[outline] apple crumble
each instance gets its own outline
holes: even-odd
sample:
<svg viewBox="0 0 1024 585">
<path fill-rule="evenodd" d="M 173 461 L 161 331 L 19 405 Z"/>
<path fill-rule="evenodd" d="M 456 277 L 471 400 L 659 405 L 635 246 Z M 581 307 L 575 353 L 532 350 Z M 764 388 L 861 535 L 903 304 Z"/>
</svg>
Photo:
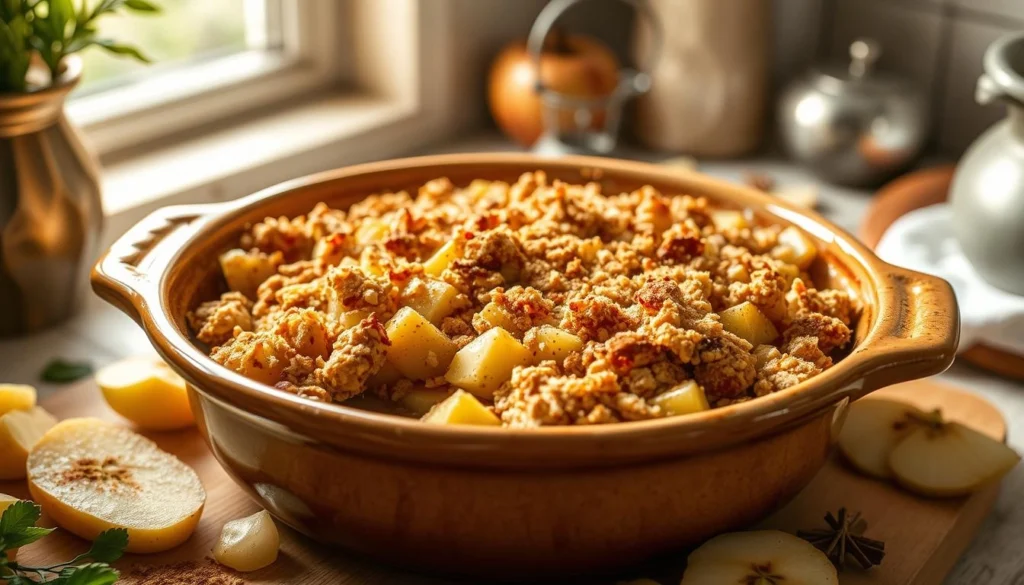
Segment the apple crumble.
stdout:
<svg viewBox="0 0 1024 585">
<path fill-rule="evenodd" d="M 621 422 L 682 414 L 753 399 L 801 383 L 830 367 L 849 343 L 859 307 L 846 291 L 816 289 L 807 271 L 817 254 L 813 241 L 798 228 L 756 224 L 742 211 L 713 209 L 704 198 L 664 194 L 651 187 L 620 194 L 603 194 L 598 183 L 571 185 L 536 172 L 523 174 L 515 184 L 478 180 L 460 189 L 444 178 L 425 183 L 415 195 L 403 192 L 372 195 L 343 211 L 320 204 L 304 217 L 268 219 L 247 228 L 236 248 L 219 257 L 228 292 L 195 308 L 188 317 L 192 330 L 217 362 L 254 380 L 316 401 L 386 401 L 397 412 L 422 415 L 427 422 L 486 424 L 520 427 Z"/>
</svg>

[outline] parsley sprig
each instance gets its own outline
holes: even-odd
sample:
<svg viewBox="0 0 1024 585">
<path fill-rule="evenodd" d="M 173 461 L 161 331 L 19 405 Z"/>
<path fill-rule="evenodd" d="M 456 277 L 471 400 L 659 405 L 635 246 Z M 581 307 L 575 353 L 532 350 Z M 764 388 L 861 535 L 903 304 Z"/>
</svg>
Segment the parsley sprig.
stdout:
<svg viewBox="0 0 1024 585">
<path fill-rule="evenodd" d="M 41 514 L 41 508 L 31 501 L 18 501 L 7 508 L 0 517 L 0 585 L 34 585 L 42 583 L 57 585 L 110 585 L 118 580 L 120 573 L 108 565 L 122 557 L 128 542 L 128 532 L 123 529 L 110 529 L 99 534 L 88 551 L 66 562 L 42 567 L 28 567 L 9 559 L 5 551 L 32 543 L 51 533 L 53 529 L 35 526 Z"/>
</svg>

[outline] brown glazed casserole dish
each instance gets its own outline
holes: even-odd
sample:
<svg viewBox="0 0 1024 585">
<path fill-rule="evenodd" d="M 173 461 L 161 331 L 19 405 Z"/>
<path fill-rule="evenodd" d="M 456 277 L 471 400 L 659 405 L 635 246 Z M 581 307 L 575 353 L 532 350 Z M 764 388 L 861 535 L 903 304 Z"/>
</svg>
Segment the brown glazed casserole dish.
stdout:
<svg viewBox="0 0 1024 585">
<path fill-rule="evenodd" d="M 751 190 L 694 173 L 635 162 L 581 157 L 550 159 L 520 154 L 472 154 L 416 158 L 348 167 L 289 182 L 234 202 L 162 208 L 127 232 L 96 265 L 91 280 L 96 293 L 138 320 L 166 361 L 187 380 L 198 426 L 219 461 L 250 495 L 285 523 L 321 542 L 344 546 L 392 564 L 497 580 L 599 572 L 697 543 L 717 533 L 753 523 L 788 500 L 812 479 L 828 455 L 849 403 L 880 387 L 941 372 L 952 362 L 958 339 L 958 310 L 951 287 L 942 280 L 885 264 L 848 234 L 817 215 Z M 443 175 L 459 186 L 479 178 L 514 182 L 521 173 L 538 169 L 567 182 L 601 181 L 605 193 L 630 190 L 649 184 L 664 192 L 702 195 L 721 207 L 750 208 L 760 220 L 799 226 L 816 239 L 820 249 L 815 281 L 855 293 L 863 307 L 849 355 L 808 382 L 757 399 L 696 414 L 611 425 L 527 429 L 431 425 L 397 416 L 311 401 L 261 385 L 214 363 L 190 337 L 185 315 L 195 305 L 218 294 L 218 254 L 233 246 L 247 223 L 305 213 L 321 200 L 341 209 L 374 192 L 415 188 Z"/>
</svg>

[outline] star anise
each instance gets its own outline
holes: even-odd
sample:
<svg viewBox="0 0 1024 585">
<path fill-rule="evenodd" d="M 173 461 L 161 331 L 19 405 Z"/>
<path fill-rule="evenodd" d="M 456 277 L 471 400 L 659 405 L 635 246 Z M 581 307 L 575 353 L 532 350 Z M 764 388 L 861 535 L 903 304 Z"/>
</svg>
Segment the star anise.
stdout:
<svg viewBox="0 0 1024 585">
<path fill-rule="evenodd" d="M 846 508 L 840 508 L 835 516 L 830 511 L 824 518 L 829 527 L 828 529 L 817 529 L 797 532 L 797 536 L 806 540 L 825 553 L 837 568 L 842 568 L 848 557 L 852 557 L 862 569 L 868 569 L 881 563 L 885 555 L 884 542 L 864 537 L 862 533 L 866 528 L 866 523 L 861 517 L 860 513 L 848 514 Z"/>
</svg>

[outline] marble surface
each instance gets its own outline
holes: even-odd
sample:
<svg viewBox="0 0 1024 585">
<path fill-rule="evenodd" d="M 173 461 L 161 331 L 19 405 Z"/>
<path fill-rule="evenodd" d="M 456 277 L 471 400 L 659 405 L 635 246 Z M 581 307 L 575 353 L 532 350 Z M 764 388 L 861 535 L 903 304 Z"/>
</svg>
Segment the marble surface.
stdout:
<svg viewBox="0 0 1024 585">
<path fill-rule="evenodd" d="M 99 367 L 123 357 L 153 352 L 147 338 L 133 321 L 91 294 L 80 316 L 60 327 L 24 339 L 0 341 L 0 379 L 5 382 L 34 384 L 44 395 L 61 390 L 60 386 L 41 382 L 38 377 L 45 364 L 55 357 L 88 361 Z M 999 502 L 973 544 L 952 572 L 946 583 L 960 585 L 1017 585 L 1024 582 L 1024 500 L 1017 495 L 1024 492 L 1024 465 L 1020 465 L 1006 478 Z M 1024 385 L 989 375 L 958 362 L 939 379 L 980 394 L 997 405 L 1008 419 L 1010 444 L 1020 452 L 1024 452 Z M 774 155 L 736 161 L 703 161 L 699 167 L 701 171 L 735 181 L 741 181 L 746 174 L 752 172 L 768 174 L 781 186 L 816 183 L 806 172 Z M 870 192 L 821 185 L 819 211 L 850 232 L 855 232 L 870 199 Z M 430 150 L 434 153 L 511 150 L 507 143 L 491 135 Z M 621 153 L 624 157 L 657 161 L 664 157 L 628 150 Z"/>
</svg>

